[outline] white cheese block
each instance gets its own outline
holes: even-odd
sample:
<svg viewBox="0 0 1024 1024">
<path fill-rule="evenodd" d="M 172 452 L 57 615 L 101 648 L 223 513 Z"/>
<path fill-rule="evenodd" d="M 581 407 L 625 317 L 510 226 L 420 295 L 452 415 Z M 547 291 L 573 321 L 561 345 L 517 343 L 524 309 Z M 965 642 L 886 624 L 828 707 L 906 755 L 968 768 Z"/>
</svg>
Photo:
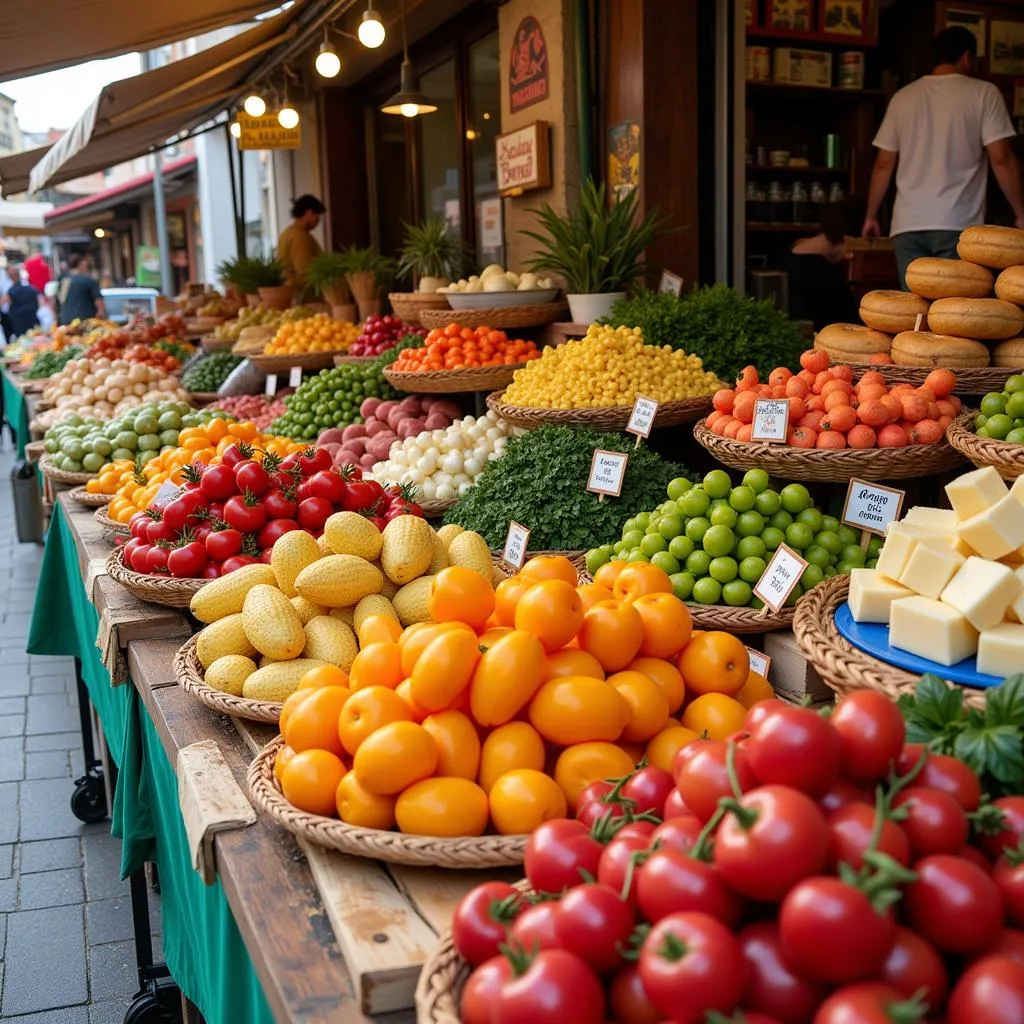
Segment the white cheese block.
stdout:
<svg viewBox="0 0 1024 1024">
<path fill-rule="evenodd" d="M 1024 622 L 1024 567 L 1015 569 L 1015 575 L 1018 580 L 1020 587 L 1020 592 L 1007 611 L 1007 614 L 1015 616 L 1019 621 Z"/>
<path fill-rule="evenodd" d="M 943 590 L 955 574 L 965 562 L 965 558 L 947 545 L 934 541 L 923 541 L 917 544 L 910 556 L 898 581 L 903 586 L 918 594 L 933 599 L 938 599 Z"/>
<path fill-rule="evenodd" d="M 890 608 L 892 601 L 914 595 L 912 591 L 880 574 L 877 569 L 855 568 L 851 572 L 848 601 L 852 617 L 857 623 L 866 622 L 887 624 L 890 620 Z"/>
<path fill-rule="evenodd" d="M 955 550 L 957 535 L 944 530 L 904 524 L 900 522 L 890 524 L 886 531 L 885 540 L 878 559 L 877 566 L 878 572 L 894 581 L 898 581 L 915 547 L 923 541 L 931 541 L 946 545 Z"/>
<path fill-rule="evenodd" d="M 1007 610 L 1021 595 L 1022 579 L 1008 567 L 996 562 L 973 556 L 966 560 L 941 594 L 941 601 L 949 605 L 965 616 L 976 630 L 991 629 L 1003 621 Z"/>
<path fill-rule="evenodd" d="M 993 505 L 1008 494 L 1007 487 L 995 469 L 991 466 L 966 473 L 945 486 L 946 493 L 960 522 L 977 515 Z"/>
<path fill-rule="evenodd" d="M 960 522 L 958 531 L 960 536 L 981 558 L 996 560 L 1008 555 L 1024 546 L 1024 517 L 1020 504 L 1008 494 L 985 510 Z"/>
<path fill-rule="evenodd" d="M 1019 476 L 1014 482 L 1010 489 L 1009 493 L 1019 502 L 1024 506 L 1024 476 Z"/>
<path fill-rule="evenodd" d="M 977 668 L 980 673 L 992 675 L 1002 679 L 1020 672 L 1024 666 L 1024 625 L 1017 623 L 1002 623 L 990 629 L 982 631 L 979 638 L 977 658 Z"/>
<path fill-rule="evenodd" d="M 957 529 L 959 519 L 955 511 L 951 509 L 942 509 L 926 506 L 915 506 L 908 510 L 900 522 L 901 524 L 941 530 L 955 534 Z"/>
<path fill-rule="evenodd" d="M 890 645 L 946 666 L 951 666 L 974 654 L 977 648 L 978 632 L 957 610 L 941 602 L 916 595 L 894 601 L 891 606 Z"/>
</svg>

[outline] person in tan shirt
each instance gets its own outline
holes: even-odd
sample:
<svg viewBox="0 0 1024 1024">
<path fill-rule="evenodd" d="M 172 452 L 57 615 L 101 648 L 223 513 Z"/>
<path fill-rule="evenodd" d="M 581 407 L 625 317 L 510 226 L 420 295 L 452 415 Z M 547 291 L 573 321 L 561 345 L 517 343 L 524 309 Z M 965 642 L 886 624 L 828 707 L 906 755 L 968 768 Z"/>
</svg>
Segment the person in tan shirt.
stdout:
<svg viewBox="0 0 1024 1024">
<path fill-rule="evenodd" d="M 318 225 L 325 208 L 322 202 L 313 195 L 305 194 L 295 200 L 292 207 L 293 223 L 282 232 L 278 240 L 277 257 L 284 267 L 287 281 L 294 287 L 297 299 L 303 299 L 307 286 L 306 274 L 310 261 L 321 252 L 321 247 L 311 233 Z"/>
</svg>

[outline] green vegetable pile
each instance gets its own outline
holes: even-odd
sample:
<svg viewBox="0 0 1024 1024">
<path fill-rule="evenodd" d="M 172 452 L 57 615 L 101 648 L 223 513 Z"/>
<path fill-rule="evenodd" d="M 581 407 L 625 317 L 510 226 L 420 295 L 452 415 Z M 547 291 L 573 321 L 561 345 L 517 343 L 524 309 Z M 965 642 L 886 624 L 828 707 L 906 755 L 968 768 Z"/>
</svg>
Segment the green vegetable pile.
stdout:
<svg viewBox="0 0 1024 1024">
<path fill-rule="evenodd" d="M 916 686 L 914 696 L 900 696 L 898 703 L 906 721 L 908 742 L 923 743 L 936 752 L 954 756 L 969 765 L 980 777 L 984 791 L 991 797 L 1024 793 L 1024 673 L 1006 678 L 1000 685 L 985 690 L 985 710 L 964 707 L 962 688 L 950 685 L 934 675 L 924 675 Z"/>
<path fill-rule="evenodd" d="M 683 297 L 644 290 L 615 304 L 609 317 L 601 322 L 617 326 L 640 327 L 647 345 L 669 345 L 701 357 L 705 366 L 726 381 L 733 381 L 747 364 L 769 369 L 778 366 L 797 368 L 800 354 L 808 346 L 797 323 L 791 320 L 769 300 L 757 301 L 742 295 L 725 284 L 695 289 Z"/>
<path fill-rule="evenodd" d="M 243 362 L 242 358 L 234 356 L 228 350 L 211 354 L 202 359 L 185 372 L 182 379 L 182 384 L 188 392 L 201 393 L 216 392 L 234 369 Z"/>
<path fill-rule="evenodd" d="M 30 368 L 25 373 L 26 379 L 42 379 L 50 377 L 63 369 L 67 362 L 80 356 L 84 349 L 78 345 L 72 345 L 59 352 L 53 351 L 48 351 L 41 353 L 34 359 Z"/>
<path fill-rule="evenodd" d="M 659 503 L 670 480 L 685 473 L 683 466 L 663 460 L 647 447 L 634 448 L 621 434 L 598 432 L 548 425 L 510 440 L 502 457 L 489 463 L 473 488 L 446 513 L 444 520 L 481 533 L 493 549 L 503 546 L 510 519 L 531 529 L 529 544 L 532 550 L 581 550 L 596 546 L 618 532 L 624 520 Z M 630 453 L 621 497 L 602 500 L 585 490 L 595 448 Z"/>
</svg>

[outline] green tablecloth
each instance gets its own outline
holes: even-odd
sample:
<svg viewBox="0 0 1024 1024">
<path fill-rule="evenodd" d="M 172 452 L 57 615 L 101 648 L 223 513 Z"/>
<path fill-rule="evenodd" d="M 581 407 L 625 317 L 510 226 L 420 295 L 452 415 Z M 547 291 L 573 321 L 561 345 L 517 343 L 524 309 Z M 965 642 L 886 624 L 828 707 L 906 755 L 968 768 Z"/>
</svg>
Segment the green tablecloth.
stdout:
<svg viewBox="0 0 1024 1024">
<path fill-rule="evenodd" d="M 30 437 L 27 407 L 23 394 L 16 388 L 5 369 L 2 374 L 3 405 L 4 419 L 14 431 L 17 454 L 20 459 L 25 457 L 25 446 Z"/>
</svg>

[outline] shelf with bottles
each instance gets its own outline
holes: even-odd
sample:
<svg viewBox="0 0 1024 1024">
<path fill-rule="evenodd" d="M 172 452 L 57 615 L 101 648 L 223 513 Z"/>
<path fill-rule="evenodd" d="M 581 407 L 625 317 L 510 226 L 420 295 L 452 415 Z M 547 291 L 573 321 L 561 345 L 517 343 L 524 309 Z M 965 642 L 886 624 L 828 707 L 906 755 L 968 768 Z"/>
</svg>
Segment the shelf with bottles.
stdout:
<svg viewBox="0 0 1024 1024">
<path fill-rule="evenodd" d="M 879 102 L 885 99 L 885 93 L 878 89 L 861 89 L 797 85 L 769 81 L 749 80 L 745 82 L 748 103 L 751 100 L 767 99 L 782 100 L 786 99 L 817 100 L 832 104 L 841 103 Z"/>
<path fill-rule="evenodd" d="M 851 167 L 797 166 L 773 166 L 769 164 L 759 165 L 755 163 L 747 163 L 746 168 L 747 176 L 758 175 L 769 176 L 773 175 L 799 177 L 847 177 L 851 172 Z"/>
<path fill-rule="evenodd" d="M 767 26 L 746 26 L 746 37 L 753 39 L 767 39 L 781 43 L 828 45 L 847 50 L 852 48 L 869 47 L 877 47 L 879 41 L 876 35 L 863 36 Z"/>
</svg>

